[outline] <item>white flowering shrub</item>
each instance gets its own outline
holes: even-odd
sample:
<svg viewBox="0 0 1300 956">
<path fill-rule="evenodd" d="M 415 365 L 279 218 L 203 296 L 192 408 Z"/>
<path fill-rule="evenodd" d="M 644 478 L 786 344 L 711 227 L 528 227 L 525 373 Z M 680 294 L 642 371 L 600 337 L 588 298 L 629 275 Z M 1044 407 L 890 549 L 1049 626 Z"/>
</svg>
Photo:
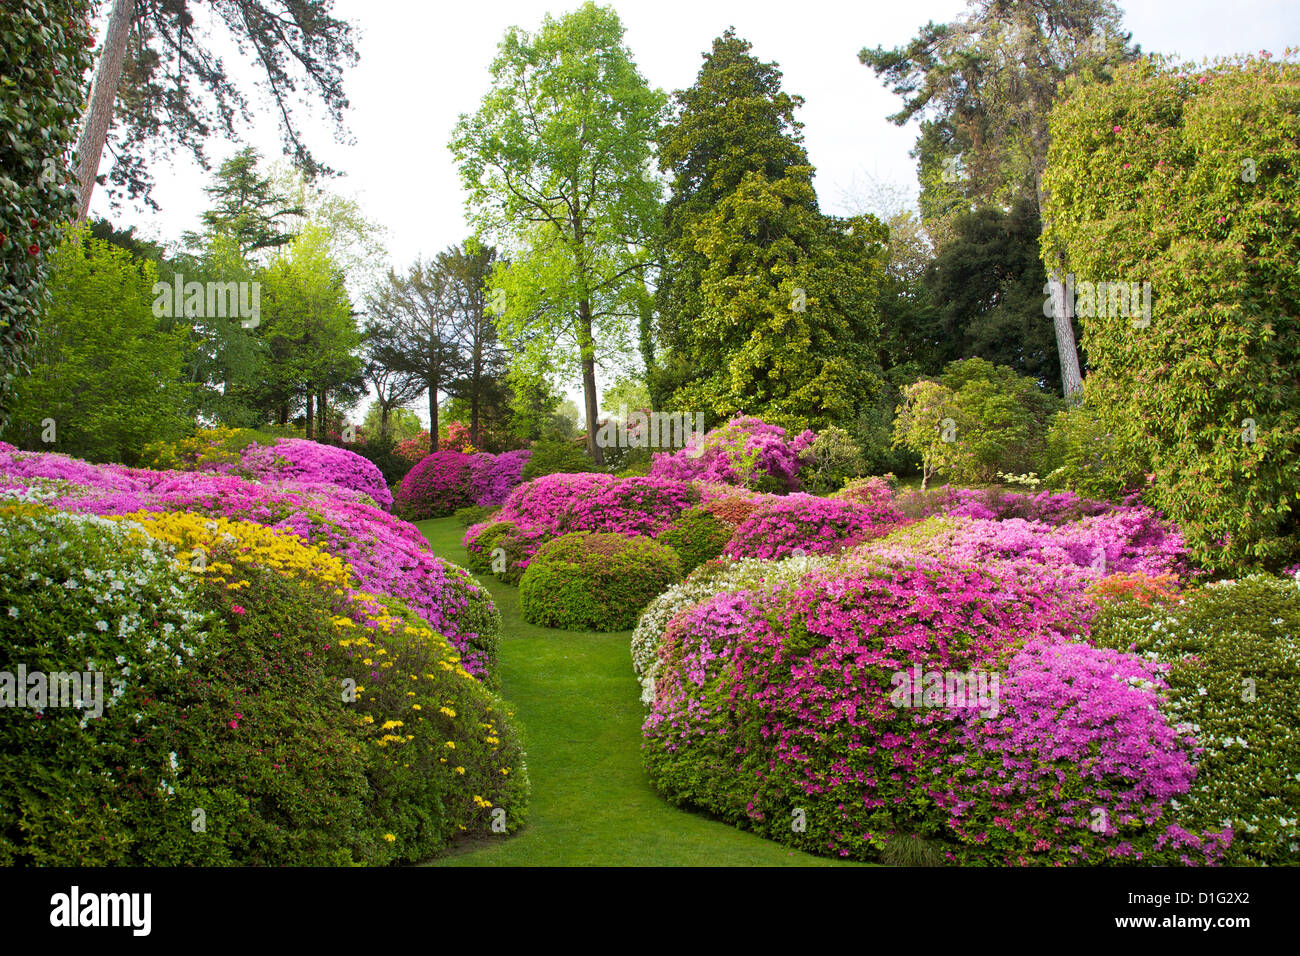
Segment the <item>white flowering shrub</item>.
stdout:
<svg viewBox="0 0 1300 956">
<path fill-rule="evenodd" d="M 1135 652 L 1166 665 L 1168 715 L 1196 737 L 1202 750 L 1191 791 L 1174 806 L 1185 829 L 1232 825 L 1233 837 L 1226 865 L 1300 865 L 1300 677 L 1300 589 L 1294 579 L 1254 575 L 1235 581 L 1218 582 L 1191 593 L 1179 603 L 1165 606 L 1127 601 L 1104 605 L 1093 624 L 1092 641 L 1096 645 Z"/>
<path fill-rule="evenodd" d="M 19 836 L 43 828 L 61 844 L 51 861 L 108 862 L 129 837 L 123 825 L 121 789 L 144 790 L 164 802 L 175 778 L 175 758 L 163 743 L 156 702 L 160 689 L 176 686 L 202 643 L 209 618 L 198 610 L 196 583 L 178 570 L 172 549 L 127 523 L 49 510 L 9 494 L 0 501 L 0 864 L 12 864 L 14 848 L 31 842 Z M 154 748 L 136 743 L 154 740 Z"/>
</svg>

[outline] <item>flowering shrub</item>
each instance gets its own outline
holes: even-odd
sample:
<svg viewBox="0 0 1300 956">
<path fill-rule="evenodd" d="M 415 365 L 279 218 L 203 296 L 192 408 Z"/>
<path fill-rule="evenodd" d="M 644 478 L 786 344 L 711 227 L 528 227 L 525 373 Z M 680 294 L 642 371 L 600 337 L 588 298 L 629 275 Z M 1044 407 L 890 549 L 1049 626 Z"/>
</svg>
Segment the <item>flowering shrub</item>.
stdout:
<svg viewBox="0 0 1300 956">
<path fill-rule="evenodd" d="M 1154 576 L 1181 572 L 1185 567 L 1185 552 L 1180 534 L 1160 523 L 1151 511 L 1129 510 L 1086 518 L 1056 527 L 1041 522 L 1010 519 L 999 521 L 979 518 L 935 517 L 891 535 L 889 542 L 903 544 L 935 555 L 946 554 L 966 562 L 1009 561 L 1049 569 L 1082 587 L 1105 574 L 1115 572 L 1141 572 Z"/>
<path fill-rule="evenodd" d="M 0 476 L 19 488 L 44 483 L 50 504 L 61 509 L 104 515 L 119 515 L 142 511 L 180 511 L 212 517 L 245 520 L 287 531 L 348 563 L 361 589 L 399 597 L 464 655 L 465 667 L 491 684 L 494 680 L 499 615 L 486 592 L 456 566 L 432 554 L 417 529 L 336 485 L 283 481 L 264 486 L 229 475 L 158 472 L 92 465 L 57 455 L 0 453 Z"/>
<path fill-rule="evenodd" d="M 775 499 L 776 496 L 753 492 L 746 489 L 715 483 L 696 483 L 701 495 L 701 507 L 725 523 L 735 528 L 766 503 Z"/>
<path fill-rule="evenodd" d="M 686 510 L 668 528 L 658 535 L 657 540 L 673 549 L 682 561 L 683 572 L 689 574 L 706 561 L 720 556 L 734 531 L 733 527 L 713 516 L 709 511 L 698 507 Z"/>
<path fill-rule="evenodd" d="M 767 424 L 755 417 L 738 417 L 700 437 L 693 437 L 686 447 L 674 453 L 656 453 L 650 476 L 688 481 L 718 482 L 772 492 L 788 492 L 799 489 L 799 473 L 804 463 L 804 458 L 816 437 L 809 429 L 791 440 L 782 427 Z"/>
<path fill-rule="evenodd" d="M 10 712 L 1 726 L 5 752 L 24 752 L 23 781 L 2 779 L 0 861 L 43 864 L 260 865 L 412 862 L 426 858 L 462 829 L 487 829 L 490 807 L 508 806 L 507 827 L 517 825 L 526 811 L 526 778 L 518 742 L 507 726 L 505 707 L 464 668 L 452 646 L 397 600 L 357 591 L 348 565 L 283 529 L 195 514 L 150 511 L 113 519 L 51 511 L 30 488 L 0 505 L 0 639 L 18 662 L 48 671 L 100 671 L 110 692 L 101 717 L 45 702 Z M 205 811 L 205 831 L 196 836 L 190 825 L 194 807 Z"/>
<path fill-rule="evenodd" d="M 273 445 L 277 437 L 250 429 L 218 426 L 210 429 L 203 429 L 188 437 L 172 442 L 153 442 L 144 447 L 141 457 L 141 467 L 159 470 L 210 471 L 221 473 L 239 473 L 244 451 L 255 445 Z"/>
<path fill-rule="evenodd" d="M 388 509 L 394 501 L 378 468 L 366 458 L 346 449 L 303 439 L 285 438 L 270 446 L 250 445 L 242 457 L 242 467 L 254 478 L 265 481 L 286 479 L 310 483 L 328 483 L 360 492 L 368 496 L 382 508 Z"/>
<path fill-rule="evenodd" d="M 1117 601 L 1103 606 L 1093 624 L 1091 638 L 1096 645 L 1138 653 L 1165 669 L 1162 677 L 1169 718 L 1197 738 L 1203 749 L 1190 793 L 1179 799 L 1178 818 L 1191 834 L 1230 826 L 1233 837 L 1225 862 L 1234 865 L 1295 865 L 1300 862 L 1300 727 L 1296 719 L 1296 702 L 1300 697 L 1300 592 L 1294 580 L 1255 575 L 1236 581 L 1219 582 L 1187 594 L 1179 601 Z"/>
<path fill-rule="evenodd" d="M 952 856 L 964 862 L 1007 864 L 1104 864 L 1122 862 L 1210 864 L 1220 862 L 1233 833 L 1221 826 L 1197 833 L 1183 829 L 1175 798 L 1187 793 L 1195 774 L 1192 759 L 1198 752 L 1195 738 L 1170 726 L 1157 707 L 1162 684 L 1154 665 L 1135 656 L 1075 643 L 1033 642 L 1013 657 L 1001 682 L 999 714 L 985 719 L 968 709 L 956 715 L 962 729 L 935 801 L 948 810 L 948 828 L 961 845 Z"/>
<path fill-rule="evenodd" d="M 1082 624 L 1053 587 L 1030 587 L 1002 569 L 959 566 L 927 557 L 899 553 L 858 556 L 832 570 L 813 570 L 795 583 L 778 582 L 717 595 L 678 613 L 668 624 L 659 649 L 661 661 L 652 708 L 644 726 L 646 764 L 655 787 L 671 801 L 693 805 L 776 840 L 816 852 L 872 859 L 896 834 L 931 829 L 943 791 L 931 781 L 951 751 L 961 725 L 891 702 L 896 673 L 917 666 L 928 672 L 995 670 L 1029 639 L 1073 634 Z"/>
<path fill-rule="evenodd" d="M 659 650 L 667 625 L 677 613 L 720 592 L 731 592 L 758 587 L 766 583 L 789 583 L 797 581 L 813 569 L 827 567 L 829 559 L 823 556 L 793 556 L 777 561 L 764 561 L 748 558 L 735 562 L 710 562 L 699 567 L 682 582 L 669 588 L 647 605 L 638 620 L 631 639 L 633 666 L 642 687 L 641 701 L 648 705 L 653 702 L 655 694 L 655 679 L 661 665 Z"/>
<path fill-rule="evenodd" d="M 470 493 L 474 505 L 482 507 L 493 507 L 502 505 L 511 491 L 522 482 L 522 472 L 531 455 L 529 450 L 523 449 L 503 453 L 495 456 L 484 453 L 477 456 L 471 468 L 470 481 Z"/>
<path fill-rule="evenodd" d="M 406 461 L 409 465 L 414 466 L 430 454 L 430 436 L 428 430 L 423 430 L 414 437 L 397 443 L 394 449 L 395 454 Z"/>
<path fill-rule="evenodd" d="M 631 629 L 645 604 L 681 578 L 680 560 L 672 550 L 647 538 L 576 531 L 541 546 L 520 580 L 520 608 L 525 621 L 546 626 L 577 630 L 613 631 Z"/>
<path fill-rule="evenodd" d="M 565 519 L 575 501 L 613 483 L 615 479 L 609 475 L 601 473 L 554 473 L 530 480 L 514 489 L 507 497 L 498 515 L 499 519 L 514 522 L 522 527 L 544 528 L 554 534 L 566 532 Z"/>
<path fill-rule="evenodd" d="M 1033 495 L 992 489 L 978 490 L 945 486 L 927 491 L 912 490 L 896 497 L 895 504 L 906 516 L 921 518 L 936 514 L 997 520 L 1017 518 L 1056 525 L 1118 510 L 1150 510 L 1134 504 L 1114 505 L 1107 501 L 1082 498 L 1071 492 L 1041 492 Z"/>
<path fill-rule="evenodd" d="M 573 499 L 561 521 L 565 531 L 589 531 L 653 537 L 666 528 L 685 510 L 698 501 L 698 492 L 687 483 L 675 480 L 650 477 L 629 477 L 604 484 L 589 493 Z"/>
<path fill-rule="evenodd" d="M 831 553 L 885 531 L 873 524 L 873 513 L 864 506 L 848 501 L 826 499 L 797 492 L 763 506 L 740 524 L 724 550 L 728 557 L 776 558 L 787 555 L 798 549 L 813 553 Z"/>
<path fill-rule="evenodd" d="M 458 451 L 439 451 L 425 457 L 408 472 L 398 487 L 394 500 L 394 512 L 409 521 L 448 516 L 458 509 L 475 503 L 470 488 L 470 476 L 474 457 Z"/>
</svg>

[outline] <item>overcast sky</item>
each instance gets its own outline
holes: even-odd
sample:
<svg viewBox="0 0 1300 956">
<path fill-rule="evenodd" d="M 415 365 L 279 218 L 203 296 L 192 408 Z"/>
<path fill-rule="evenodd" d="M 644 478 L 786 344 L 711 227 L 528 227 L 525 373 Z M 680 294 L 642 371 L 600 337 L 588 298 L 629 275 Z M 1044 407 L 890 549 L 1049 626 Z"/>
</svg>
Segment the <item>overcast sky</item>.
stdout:
<svg viewBox="0 0 1300 956">
<path fill-rule="evenodd" d="M 359 65 L 345 76 L 351 144 L 335 142 L 329 124 L 304 115 L 308 144 L 321 160 L 346 174 L 330 188 L 357 198 L 367 216 L 383 225 L 392 261 L 399 266 L 465 239 L 464 196 L 447 142 L 459 114 L 475 111 L 488 85 L 487 69 L 504 30 L 513 24 L 534 31 L 546 13 L 558 15 L 579 5 L 579 0 L 483 0 L 472 3 L 445 3 L 438 0 L 336 0 L 333 14 L 356 25 Z M 905 44 L 926 21 L 945 22 L 967 8 L 964 0 L 840 0 L 729 0 L 612 0 L 626 29 L 626 42 L 648 82 L 669 92 L 691 85 L 713 38 L 730 26 L 752 43 L 755 56 L 779 64 L 787 91 L 805 98 L 800 117 L 821 203 L 826 212 L 855 212 L 853 198 L 871 178 L 896 185 L 915 196 L 914 126 L 899 128 L 885 120 L 900 104 L 856 57 L 862 46 Z M 1300 46 L 1300 2 L 1291 0 L 1131 0 L 1123 5 L 1126 27 L 1144 50 L 1170 53 L 1191 59 Z M 185 154 L 173 162 L 161 155 L 152 163 L 160 214 L 127 205 L 113 212 L 101 192 L 92 203 L 92 212 L 167 241 L 194 227 L 207 199 L 202 190 L 210 178 Z M 271 158 L 279 153 L 281 138 L 267 110 L 242 136 Z M 231 48 L 226 66 L 247 90 L 259 71 Z M 217 142 L 208 147 L 214 166 L 240 145 Z"/>
</svg>

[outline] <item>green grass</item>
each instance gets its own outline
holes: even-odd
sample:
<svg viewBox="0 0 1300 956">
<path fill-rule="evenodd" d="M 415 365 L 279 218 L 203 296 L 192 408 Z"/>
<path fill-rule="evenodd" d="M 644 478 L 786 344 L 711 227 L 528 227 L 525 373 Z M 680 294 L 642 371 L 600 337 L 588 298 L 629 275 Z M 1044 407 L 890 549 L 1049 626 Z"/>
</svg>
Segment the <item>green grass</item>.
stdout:
<svg viewBox="0 0 1300 956">
<path fill-rule="evenodd" d="M 792 850 L 730 826 L 672 806 L 654 792 L 640 763 L 642 708 L 630 656 L 629 632 L 605 633 L 561 631 L 527 624 L 520 619 L 517 589 L 488 578 L 482 582 L 491 592 L 504 618 L 499 667 L 503 692 L 525 737 L 532 798 L 527 824 L 517 834 L 464 841 L 431 863 L 436 866 L 621 865 L 822 866 L 845 864 Z M 434 552 L 461 565 L 467 558 L 460 541 L 465 529 L 453 518 L 417 522 Z"/>
</svg>

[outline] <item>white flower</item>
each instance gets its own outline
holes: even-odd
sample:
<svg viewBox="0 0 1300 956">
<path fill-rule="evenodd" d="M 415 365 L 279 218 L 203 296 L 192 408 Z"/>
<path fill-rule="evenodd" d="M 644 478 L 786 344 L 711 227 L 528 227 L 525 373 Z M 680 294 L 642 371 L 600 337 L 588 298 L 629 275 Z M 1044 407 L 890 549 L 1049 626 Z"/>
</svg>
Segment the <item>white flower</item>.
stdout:
<svg viewBox="0 0 1300 956">
<path fill-rule="evenodd" d="M 109 626 L 107 622 L 101 619 L 97 621 L 95 625 L 97 629 L 102 632 L 106 632 Z"/>
<path fill-rule="evenodd" d="M 9 606 L 8 613 L 9 617 L 17 619 L 19 616 L 19 609 L 15 606 Z"/>
</svg>

